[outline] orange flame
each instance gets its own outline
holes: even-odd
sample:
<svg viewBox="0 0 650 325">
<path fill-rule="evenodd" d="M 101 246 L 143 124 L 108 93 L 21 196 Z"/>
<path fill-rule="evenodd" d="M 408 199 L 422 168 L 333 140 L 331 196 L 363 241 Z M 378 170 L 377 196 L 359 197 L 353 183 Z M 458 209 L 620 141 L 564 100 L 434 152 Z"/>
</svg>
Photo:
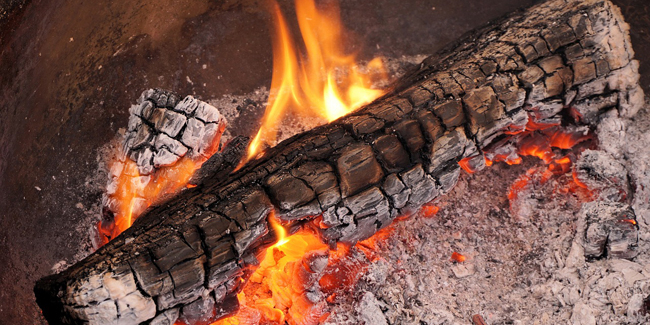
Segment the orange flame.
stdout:
<svg viewBox="0 0 650 325">
<path fill-rule="evenodd" d="M 379 258 L 375 252 L 378 246 L 390 236 L 393 228 L 388 227 L 379 231 L 368 239 L 359 242 L 354 246 L 357 257 L 352 256 L 353 248 L 338 242 L 336 250 L 332 250 L 319 239 L 318 235 L 306 226 L 290 236 L 272 212 L 268 217 L 278 241 L 268 248 L 264 258 L 238 296 L 241 306 L 236 314 L 217 321 L 210 325 L 266 324 L 316 325 L 328 317 L 328 302 L 332 301 L 338 292 L 354 285 L 371 262 Z M 309 270 L 309 258 L 315 254 L 328 260 L 320 278 L 313 278 Z M 321 290 L 324 295 L 321 300 L 315 301 L 307 295 L 308 291 L 313 292 L 313 289 Z M 360 261 L 359 256 L 364 256 Z"/>
<path fill-rule="evenodd" d="M 175 193 L 184 187 L 191 188 L 197 185 L 187 184 L 194 173 L 207 158 L 203 157 L 195 159 L 183 157 L 173 166 L 159 168 L 151 175 L 143 176 L 139 174 L 136 163 L 127 159 L 124 163 L 123 171 L 117 178 L 117 189 L 111 199 L 116 200 L 116 209 L 112 211 L 115 215 L 113 222 L 99 222 L 98 229 L 100 236 L 101 245 L 105 244 L 111 239 L 130 227 L 138 216 L 150 206 L 166 195 Z M 215 144 L 219 143 L 225 124 L 224 124 L 213 140 Z M 218 146 L 212 145 L 213 151 L 207 153 L 208 157 L 215 153 Z M 111 165 L 123 163 L 114 160 Z"/>
<path fill-rule="evenodd" d="M 277 127 L 289 113 L 298 113 L 304 117 L 314 117 L 329 122 L 349 113 L 383 95 L 385 91 L 371 88 L 373 81 L 385 80 L 386 76 L 381 58 L 375 58 L 367 66 L 368 70 L 375 71 L 374 75 L 365 74 L 356 64 L 354 55 L 346 54 L 343 48 L 343 39 L 344 29 L 340 18 L 338 4 L 333 4 L 325 10 L 318 9 L 313 0 L 295 1 L 297 18 L 306 52 L 305 55 L 300 55 L 291 38 L 290 31 L 277 3 L 273 0 L 272 7 L 276 33 L 273 41 L 274 63 L 271 87 L 272 91 L 261 127 L 249 146 L 247 159 L 250 160 L 263 151 L 264 147 L 273 145 L 278 135 Z"/>
</svg>

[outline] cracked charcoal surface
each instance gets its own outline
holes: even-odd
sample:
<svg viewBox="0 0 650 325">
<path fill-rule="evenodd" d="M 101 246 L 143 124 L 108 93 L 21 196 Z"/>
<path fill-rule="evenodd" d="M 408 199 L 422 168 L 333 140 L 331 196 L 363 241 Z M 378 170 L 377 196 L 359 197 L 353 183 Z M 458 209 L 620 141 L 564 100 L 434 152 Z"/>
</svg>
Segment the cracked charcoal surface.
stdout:
<svg viewBox="0 0 650 325">
<path fill-rule="evenodd" d="M 341 223 L 322 232 L 323 238 L 329 241 L 354 242 L 368 237 L 398 215 L 409 214 L 420 205 L 451 189 L 458 176 L 458 160 L 475 155 L 508 130 L 520 129 L 527 121 L 544 122 L 555 118 L 558 99 L 575 108 L 574 115 L 583 123 L 595 123 L 602 112 L 617 110 L 622 117 L 634 116 L 643 98 L 625 24 L 617 9 L 608 2 L 596 1 L 575 2 L 547 1 L 522 14 L 506 17 L 501 23 L 484 29 L 424 62 L 419 70 L 400 81 L 393 92 L 365 108 L 328 125 L 314 129 L 281 143 L 225 180 L 216 180 L 182 192 L 174 199 L 151 210 L 123 234 L 91 256 L 62 273 L 40 281 L 35 291 L 47 318 L 72 323 L 83 320 L 93 323 L 144 322 L 169 309 L 191 303 L 203 295 L 213 296 L 218 306 L 238 292 L 240 279 L 254 266 L 247 254 L 273 241 L 264 217 L 274 207 L 279 210 L 280 218 L 293 221 L 319 214 L 334 205 L 337 213 L 332 223 Z M 310 162 L 323 162 L 336 172 L 339 195 L 326 200 L 319 196 L 319 177 L 300 176 L 299 167 Z M 390 156 L 377 157 L 371 146 L 382 135 L 395 135 L 409 157 L 408 163 L 390 161 Z M 145 106 L 140 114 L 172 136 L 178 127 L 163 111 Z M 460 126 L 452 114 L 432 108 L 449 98 L 461 100 L 465 122 Z M 389 175 L 397 176 L 406 187 L 400 191 L 405 204 L 383 192 L 380 188 Z M 311 190 L 297 200 L 289 201 L 281 195 L 287 185 L 300 183 Z M 151 138 L 151 132 L 144 128 L 135 134 L 133 142 L 144 146 Z M 281 173 L 289 173 L 294 181 L 266 182 Z M 203 245 L 193 245 L 183 238 L 196 231 Z M 214 116 L 197 108 L 197 121 L 210 121 Z M 157 106 L 169 106 L 170 97 L 155 99 Z M 156 254 L 154 247 L 169 249 L 173 254 Z M 115 302 L 122 310 L 107 309 L 107 302 Z M 588 86 L 592 94 L 581 98 L 581 89 Z M 541 69 L 529 76 L 525 72 L 535 65 Z M 144 159 L 151 155 L 145 150 L 137 158 Z M 548 57 L 562 55 L 562 62 Z M 606 84 L 602 88 L 590 83 Z M 97 292 L 98 297 L 84 292 Z"/>
</svg>

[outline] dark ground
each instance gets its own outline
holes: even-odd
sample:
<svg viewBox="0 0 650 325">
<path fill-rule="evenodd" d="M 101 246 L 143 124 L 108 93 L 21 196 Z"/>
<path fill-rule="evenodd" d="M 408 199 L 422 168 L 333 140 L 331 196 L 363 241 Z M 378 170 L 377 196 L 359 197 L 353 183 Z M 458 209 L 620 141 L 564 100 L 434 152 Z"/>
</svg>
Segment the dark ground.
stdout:
<svg viewBox="0 0 650 325">
<path fill-rule="evenodd" d="M 32 0 L 21 8 L 22 1 L 0 1 L 0 12 L 10 9 L 0 20 L 0 209 L 0 324 L 41 324 L 38 308 L 34 301 L 32 289 L 35 280 L 50 273 L 53 265 L 60 260 L 71 260 L 88 234 L 75 229 L 86 218 L 76 204 L 90 205 L 99 201 L 98 185 L 88 183 L 97 170 L 97 150 L 114 137 L 118 128 L 126 126 L 129 106 L 145 88 L 162 87 L 183 94 L 195 94 L 204 99 L 218 98 L 225 94 L 246 94 L 259 87 L 271 85 L 271 49 L 267 15 L 257 0 L 132 1 Z M 510 11 L 531 4 L 534 0 L 487 0 L 431 1 L 347 0 L 342 3 L 343 20 L 356 36 L 350 47 L 366 58 L 379 54 L 389 57 L 432 53 L 468 30 Z M 642 83 L 647 92 L 650 88 L 649 55 L 650 51 L 650 4 L 645 0 L 614 0 L 619 4 L 632 27 L 632 40 L 641 65 Z M 289 12 L 292 5 L 287 1 L 282 2 Z"/>
</svg>

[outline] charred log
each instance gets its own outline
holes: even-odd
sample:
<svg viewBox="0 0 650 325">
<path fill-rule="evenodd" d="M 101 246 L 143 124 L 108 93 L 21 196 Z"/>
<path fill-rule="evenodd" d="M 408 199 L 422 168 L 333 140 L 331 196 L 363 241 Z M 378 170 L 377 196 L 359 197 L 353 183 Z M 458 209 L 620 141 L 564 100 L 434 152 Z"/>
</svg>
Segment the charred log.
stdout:
<svg viewBox="0 0 650 325">
<path fill-rule="evenodd" d="M 417 71 L 398 81 L 392 92 L 355 113 L 282 142 L 234 173 L 222 177 L 207 177 L 197 187 L 185 190 L 172 199 L 149 210 L 129 229 L 92 255 L 61 273 L 44 278 L 37 283 L 35 293 L 44 315 L 51 324 L 170 324 L 177 319 L 206 321 L 195 314 L 211 306 L 216 306 L 211 318 L 217 318 L 237 309 L 236 294 L 258 263 L 263 247 L 274 241 L 275 236 L 267 220 L 271 210 L 284 222 L 293 225 L 304 224 L 322 214 L 321 227 L 313 227 L 325 241 L 352 243 L 367 238 L 399 216 L 408 214 L 452 188 L 460 173 L 459 161 L 467 161 L 477 170 L 485 166 L 484 150 L 495 144 L 509 145 L 507 138 L 528 125 L 569 123 L 595 125 L 604 111 L 630 117 L 641 106 L 643 98 L 626 24 L 618 8 L 605 0 L 576 1 L 551 0 L 504 18 L 468 35 L 439 54 L 426 59 Z"/>
</svg>

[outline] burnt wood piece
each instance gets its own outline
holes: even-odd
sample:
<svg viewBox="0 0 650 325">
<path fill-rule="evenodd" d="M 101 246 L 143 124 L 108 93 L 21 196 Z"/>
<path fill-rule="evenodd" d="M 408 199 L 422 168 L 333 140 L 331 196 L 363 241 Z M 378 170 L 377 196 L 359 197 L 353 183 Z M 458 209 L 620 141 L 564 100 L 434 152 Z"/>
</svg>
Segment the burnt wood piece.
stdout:
<svg viewBox="0 0 650 325">
<path fill-rule="evenodd" d="M 638 228 L 635 212 L 629 204 L 630 189 L 626 169 L 621 163 L 605 151 L 597 150 L 585 150 L 576 163 L 574 171 L 574 176 L 576 180 L 585 185 L 593 192 L 594 201 L 583 204 L 579 217 L 577 236 L 579 243 L 583 246 L 586 257 L 591 258 L 607 257 L 632 259 L 638 254 Z"/>
<path fill-rule="evenodd" d="M 529 121 L 537 123 L 556 123 L 568 109 L 579 124 L 595 124 L 602 112 L 615 110 L 622 116 L 631 116 L 641 107 L 643 96 L 626 24 L 618 8 L 607 1 L 593 0 L 577 1 L 551 0 L 506 17 L 468 35 L 422 63 L 417 70 L 398 81 L 388 94 L 348 116 L 288 139 L 224 179 L 214 179 L 182 192 L 172 199 L 148 210 L 132 227 L 90 256 L 61 273 L 41 279 L 35 286 L 37 300 L 50 324 L 105 324 L 170 323 L 173 317 L 184 317 L 182 312 L 215 302 L 217 318 L 237 308 L 235 295 L 257 264 L 263 250 L 275 237 L 266 218 L 272 210 L 286 223 L 295 223 L 322 214 L 320 234 L 325 241 L 353 243 L 370 236 L 398 216 L 411 213 L 425 203 L 450 190 L 457 180 L 460 159 L 481 155 L 485 147 L 508 136 L 507 131 L 521 130 Z"/>
<path fill-rule="evenodd" d="M 101 228 L 104 235 L 112 235 L 116 230 L 114 220 L 115 215 L 127 210 L 125 204 L 129 205 L 133 215 L 138 216 L 147 208 L 148 204 L 145 193 L 158 185 L 157 192 L 168 192 L 165 184 L 160 184 L 158 176 L 165 174 L 166 167 L 177 165 L 184 159 L 197 163 L 208 158 L 211 153 L 216 152 L 226 125 L 226 121 L 217 108 L 190 95 L 183 98 L 171 92 L 160 89 L 146 89 L 141 95 L 136 104 L 131 106 L 127 131 L 124 136 L 122 149 L 111 164 L 106 191 L 102 197 L 103 217 Z M 223 167 L 220 173 L 212 173 L 211 177 L 222 177 L 233 169 L 237 163 L 230 162 L 232 156 L 237 156 L 240 147 L 245 147 L 245 139 L 234 139 L 233 145 L 229 153 L 218 153 L 204 164 L 212 168 L 205 168 L 206 172 L 218 167 Z M 124 185 L 127 183 L 138 188 L 132 200 L 126 201 L 119 199 L 124 196 Z M 200 174 L 192 181 L 196 182 L 207 176 Z"/>
</svg>

